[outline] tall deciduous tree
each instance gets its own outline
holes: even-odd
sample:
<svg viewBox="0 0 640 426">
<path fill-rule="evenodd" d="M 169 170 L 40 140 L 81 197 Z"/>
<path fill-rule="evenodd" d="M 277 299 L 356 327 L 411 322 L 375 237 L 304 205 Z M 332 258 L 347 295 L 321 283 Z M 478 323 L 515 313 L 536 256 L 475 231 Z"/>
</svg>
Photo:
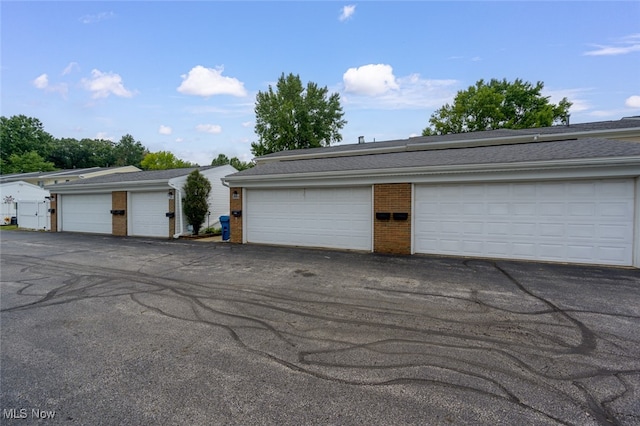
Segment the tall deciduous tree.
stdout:
<svg viewBox="0 0 640 426">
<path fill-rule="evenodd" d="M 310 82 L 304 88 L 298 75 L 289 74 L 285 77 L 284 72 L 278 80 L 275 91 L 271 85 L 266 92 L 258 91 L 255 108 L 256 120 L 255 131 L 258 136 L 258 141 L 251 144 L 253 154 L 259 156 L 279 151 L 328 146 L 332 143 L 342 141 L 340 131 L 346 123 L 338 94 L 333 92 L 330 96 L 326 87 L 320 88 L 316 83 Z"/>
<path fill-rule="evenodd" d="M 430 126 L 422 131 L 423 136 L 489 130 L 503 128 L 517 129 L 549 126 L 566 122 L 571 104 L 565 97 L 557 105 L 549 102 L 549 97 L 542 96 L 543 83 L 538 81 L 535 85 L 518 79 L 513 82 L 509 82 L 505 79 L 501 80 L 493 79 L 488 83 L 481 79 L 466 90 L 458 92 L 452 105 L 447 104 L 432 114 L 429 120 Z"/>
<path fill-rule="evenodd" d="M 230 159 L 224 154 L 219 154 L 218 157 L 214 158 L 211 163 L 212 166 L 220 166 L 227 165 L 230 163 Z"/>
<path fill-rule="evenodd" d="M 114 143 L 108 140 L 92 139 L 85 138 L 79 141 L 73 138 L 63 138 L 55 141 L 52 149 L 49 158 L 59 168 L 66 169 L 96 167 L 108 167 L 115 165 L 115 152 Z"/>
<path fill-rule="evenodd" d="M 38 171 L 43 172 L 48 171 L 52 171 L 56 169 L 54 163 L 46 161 L 35 150 L 20 154 L 11 154 L 7 160 L 1 160 L 0 164 L 2 173 L 6 174 L 15 173 L 24 173 Z"/>
<path fill-rule="evenodd" d="M 39 171 L 43 162 L 46 163 L 52 146 L 53 137 L 49 133 L 45 132 L 42 123 L 36 118 L 28 117 L 24 115 L 17 115 L 9 118 L 2 116 L 0 119 L 0 163 L 2 166 L 2 173 L 7 173 L 11 170 L 17 170 L 25 172 L 35 171 Z M 21 162 L 13 167 L 11 164 L 13 160 Z M 41 158 L 39 160 L 33 156 L 33 152 Z"/>
<path fill-rule="evenodd" d="M 232 157 L 234 158 L 231 158 L 229 164 L 237 170 L 240 171 L 248 169 L 253 167 L 255 163 L 249 162 L 244 162 L 240 160 L 236 157 Z"/>
<path fill-rule="evenodd" d="M 216 158 L 212 160 L 211 165 L 213 166 L 232 165 L 236 170 L 240 171 L 245 170 L 254 166 L 253 162 L 244 162 L 240 160 L 236 157 L 229 158 L 224 154 L 219 154 Z"/>
<path fill-rule="evenodd" d="M 141 168 L 145 170 L 163 170 L 179 168 L 194 167 L 196 165 L 178 158 L 172 153 L 168 151 L 160 151 L 146 154 L 141 163 Z"/>
<path fill-rule="evenodd" d="M 146 148 L 138 141 L 137 141 L 129 134 L 125 134 L 115 146 L 115 155 L 116 159 L 115 166 L 126 166 L 130 165 L 140 167 L 144 157 L 148 152 Z"/>
<path fill-rule="evenodd" d="M 185 196 L 183 202 L 183 209 L 188 222 L 192 225 L 194 234 L 198 235 L 200 229 L 209 211 L 208 198 L 211 188 L 211 184 L 207 178 L 196 169 L 188 175 L 186 182 L 183 188 Z"/>
</svg>

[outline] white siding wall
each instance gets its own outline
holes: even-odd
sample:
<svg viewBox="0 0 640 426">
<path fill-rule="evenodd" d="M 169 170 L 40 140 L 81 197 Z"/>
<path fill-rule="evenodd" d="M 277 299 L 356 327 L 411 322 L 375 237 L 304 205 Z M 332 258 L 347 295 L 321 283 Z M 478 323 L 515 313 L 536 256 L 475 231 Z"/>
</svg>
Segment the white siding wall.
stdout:
<svg viewBox="0 0 640 426">
<path fill-rule="evenodd" d="M 208 226 L 220 227 L 219 220 L 220 215 L 230 215 L 229 192 L 229 188 L 223 185 L 221 179 L 226 176 L 237 172 L 237 170 L 230 165 L 226 165 L 202 171 L 200 172 L 211 181 L 211 192 L 208 200 L 210 210 L 209 225 L 205 217 L 202 230 Z M 170 180 L 170 185 L 180 190 L 176 196 L 181 198 L 184 197 L 182 190 L 188 176 L 184 176 Z M 186 218 L 180 207 L 181 199 L 176 199 L 176 218 L 178 221 L 176 227 L 180 226 L 178 214 L 183 216 L 183 223 L 182 232 L 188 234 L 189 232 L 187 228 L 188 224 Z"/>
</svg>

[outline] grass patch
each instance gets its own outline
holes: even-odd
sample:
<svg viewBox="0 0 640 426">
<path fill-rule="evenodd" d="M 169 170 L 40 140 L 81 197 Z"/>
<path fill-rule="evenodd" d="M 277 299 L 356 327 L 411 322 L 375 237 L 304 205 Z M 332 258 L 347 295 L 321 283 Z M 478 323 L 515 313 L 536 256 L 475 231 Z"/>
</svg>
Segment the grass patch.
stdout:
<svg viewBox="0 0 640 426">
<path fill-rule="evenodd" d="M 18 226 L 16 225 L 0 225 L 0 231 L 3 231 L 14 230 L 18 229 Z"/>
</svg>

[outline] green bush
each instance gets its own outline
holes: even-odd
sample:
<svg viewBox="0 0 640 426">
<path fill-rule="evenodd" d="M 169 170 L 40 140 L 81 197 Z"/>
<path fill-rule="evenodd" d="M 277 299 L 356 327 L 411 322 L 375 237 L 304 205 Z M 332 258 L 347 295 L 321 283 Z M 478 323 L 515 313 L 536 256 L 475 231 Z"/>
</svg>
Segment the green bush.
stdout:
<svg viewBox="0 0 640 426">
<path fill-rule="evenodd" d="M 203 232 L 204 234 L 221 235 L 222 231 L 221 232 L 221 228 L 211 227 L 207 227 Z"/>
</svg>

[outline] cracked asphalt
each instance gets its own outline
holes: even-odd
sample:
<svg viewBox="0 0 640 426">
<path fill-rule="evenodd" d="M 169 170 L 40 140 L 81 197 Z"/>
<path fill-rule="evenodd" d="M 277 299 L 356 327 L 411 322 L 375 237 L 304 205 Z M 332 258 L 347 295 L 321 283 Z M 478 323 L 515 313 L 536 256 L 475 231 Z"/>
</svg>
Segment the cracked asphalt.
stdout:
<svg viewBox="0 0 640 426">
<path fill-rule="evenodd" d="M 640 270 L 419 256 L 400 257 L 348 252 L 56 233 L 3 231 L 0 236 L 1 263 L 0 312 L 1 337 L 0 424 L 166 425 L 255 424 L 372 424 L 639 425 L 640 417 Z"/>
</svg>

